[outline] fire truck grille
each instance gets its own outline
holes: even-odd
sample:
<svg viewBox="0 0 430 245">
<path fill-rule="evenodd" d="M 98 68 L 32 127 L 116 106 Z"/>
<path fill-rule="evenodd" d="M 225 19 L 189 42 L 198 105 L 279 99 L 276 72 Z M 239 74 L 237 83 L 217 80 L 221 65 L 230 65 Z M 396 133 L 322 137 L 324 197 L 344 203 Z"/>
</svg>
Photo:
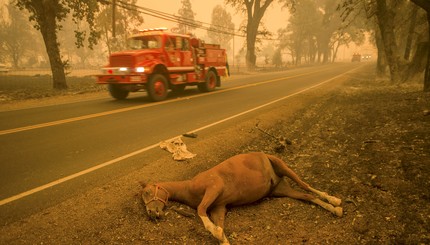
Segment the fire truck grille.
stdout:
<svg viewBox="0 0 430 245">
<path fill-rule="evenodd" d="M 132 67 L 134 62 L 133 58 L 132 56 L 124 55 L 122 56 L 112 56 L 110 59 L 110 66 L 115 67 Z"/>
</svg>

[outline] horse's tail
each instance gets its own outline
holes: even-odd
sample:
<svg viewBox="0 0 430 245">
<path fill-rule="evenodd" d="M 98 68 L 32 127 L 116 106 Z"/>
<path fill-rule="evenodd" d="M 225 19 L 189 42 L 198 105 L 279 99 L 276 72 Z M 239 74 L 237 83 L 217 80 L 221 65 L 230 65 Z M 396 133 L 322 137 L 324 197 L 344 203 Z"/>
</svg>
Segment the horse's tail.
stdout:
<svg viewBox="0 0 430 245">
<path fill-rule="evenodd" d="M 266 154 L 267 158 L 268 158 L 272 165 L 273 170 L 275 171 L 276 175 L 281 176 L 279 177 L 285 176 L 289 177 L 291 179 L 304 189 L 309 191 L 310 190 L 310 186 L 308 184 L 301 180 L 299 176 L 291 169 L 288 166 L 283 160 L 275 156 Z"/>
</svg>

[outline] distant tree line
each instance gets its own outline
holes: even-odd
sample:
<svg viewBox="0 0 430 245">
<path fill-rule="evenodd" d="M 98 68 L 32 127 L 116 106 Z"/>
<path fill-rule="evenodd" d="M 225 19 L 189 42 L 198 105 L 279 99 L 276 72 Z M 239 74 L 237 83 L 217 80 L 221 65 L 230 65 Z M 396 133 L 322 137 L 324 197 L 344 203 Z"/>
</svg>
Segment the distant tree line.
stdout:
<svg viewBox="0 0 430 245">
<path fill-rule="evenodd" d="M 425 71 L 424 82 L 424 91 L 430 91 L 430 54 L 429 50 L 430 22 L 430 1 L 425 0 L 301 0 L 277 0 L 279 4 L 290 11 L 291 17 L 286 27 L 278 31 L 280 42 L 278 48 L 273 57 L 273 62 L 277 65 L 282 62 L 281 57 L 281 50 L 287 50 L 291 56 L 294 64 L 318 62 L 324 63 L 336 60 L 339 45 L 347 45 L 352 42 L 360 46 L 364 41 L 364 33 L 371 33 L 378 50 L 377 70 L 380 76 L 388 76 L 393 83 L 406 81 Z M 259 36 L 267 34 L 260 30 L 262 18 L 269 6 L 275 2 L 274 0 L 225 0 L 226 3 L 235 7 L 246 15 L 246 36 L 247 42 L 246 52 L 247 67 L 252 68 L 256 66 L 256 43 Z"/>
<path fill-rule="evenodd" d="M 430 22 L 430 1 L 426 0 L 353 0 L 342 0 L 340 7 L 344 20 L 354 20 L 357 13 L 365 13 L 371 30 L 375 37 L 375 42 L 378 50 L 377 71 L 380 76 L 388 76 L 393 83 L 399 83 L 404 82 L 420 74 L 424 71 L 424 91 L 430 91 L 430 54 L 429 50 Z"/>
</svg>

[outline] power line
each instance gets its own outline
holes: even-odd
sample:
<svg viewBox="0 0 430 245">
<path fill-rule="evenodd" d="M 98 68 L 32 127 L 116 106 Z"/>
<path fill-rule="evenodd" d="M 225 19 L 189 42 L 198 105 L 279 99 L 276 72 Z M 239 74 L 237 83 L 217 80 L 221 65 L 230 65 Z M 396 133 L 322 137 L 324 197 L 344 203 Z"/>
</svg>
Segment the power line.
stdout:
<svg viewBox="0 0 430 245">
<path fill-rule="evenodd" d="M 246 35 L 241 35 L 234 32 L 228 31 L 223 30 L 214 28 L 214 27 L 218 27 L 225 28 L 221 26 L 212 25 L 201 21 L 196 21 L 192 19 L 189 19 L 165 13 L 165 12 L 155 10 L 127 3 L 123 1 L 117 1 L 119 7 L 132 11 L 136 11 L 140 13 L 162 19 L 168 21 L 177 23 L 189 26 L 195 28 L 201 29 L 218 33 L 243 37 Z"/>
<path fill-rule="evenodd" d="M 217 33 L 235 36 L 240 37 L 246 37 L 246 35 L 240 34 L 236 32 L 241 30 L 234 30 L 230 31 L 222 30 L 226 27 L 211 24 L 204 22 L 186 18 L 170 14 L 160 11 L 132 4 L 120 0 L 116 0 L 119 7 L 132 11 L 135 11 L 150 16 L 168 21 L 185 25 L 195 28 L 209 31 Z M 280 39 L 261 38 L 262 40 L 275 41 L 280 41 Z M 110 1 L 109 4 L 113 4 Z"/>
</svg>

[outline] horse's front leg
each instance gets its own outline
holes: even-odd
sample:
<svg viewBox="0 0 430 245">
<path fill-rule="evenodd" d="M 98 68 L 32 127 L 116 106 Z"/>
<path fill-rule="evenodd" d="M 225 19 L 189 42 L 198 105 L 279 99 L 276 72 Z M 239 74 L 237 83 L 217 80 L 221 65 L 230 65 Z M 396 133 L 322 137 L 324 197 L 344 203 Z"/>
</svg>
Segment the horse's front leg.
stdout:
<svg viewBox="0 0 430 245">
<path fill-rule="evenodd" d="M 220 244 L 227 245 L 229 245 L 230 244 L 227 238 L 224 233 L 223 228 L 220 227 L 215 225 L 207 216 L 201 216 L 199 215 L 201 219 L 203 222 L 205 229 L 209 231 L 215 238 L 219 240 Z"/>
<path fill-rule="evenodd" d="M 220 229 L 224 229 L 224 225 L 225 217 L 227 210 L 225 205 L 220 205 L 213 207 L 210 211 L 210 217 L 216 226 L 222 228 Z M 220 243 L 223 244 L 229 244 L 229 242 L 223 231 L 223 237 L 222 242 L 220 239 Z"/>
<path fill-rule="evenodd" d="M 197 212 L 203 223 L 206 230 L 208 230 L 213 236 L 219 240 L 221 244 L 229 244 L 229 243 L 225 235 L 224 236 L 223 228 L 214 224 L 209 218 L 207 214 L 207 210 L 210 205 L 214 202 L 221 192 L 222 191 L 212 188 L 211 189 L 207 189 L 201 202 L 197 208 Z"/>
</svg>

